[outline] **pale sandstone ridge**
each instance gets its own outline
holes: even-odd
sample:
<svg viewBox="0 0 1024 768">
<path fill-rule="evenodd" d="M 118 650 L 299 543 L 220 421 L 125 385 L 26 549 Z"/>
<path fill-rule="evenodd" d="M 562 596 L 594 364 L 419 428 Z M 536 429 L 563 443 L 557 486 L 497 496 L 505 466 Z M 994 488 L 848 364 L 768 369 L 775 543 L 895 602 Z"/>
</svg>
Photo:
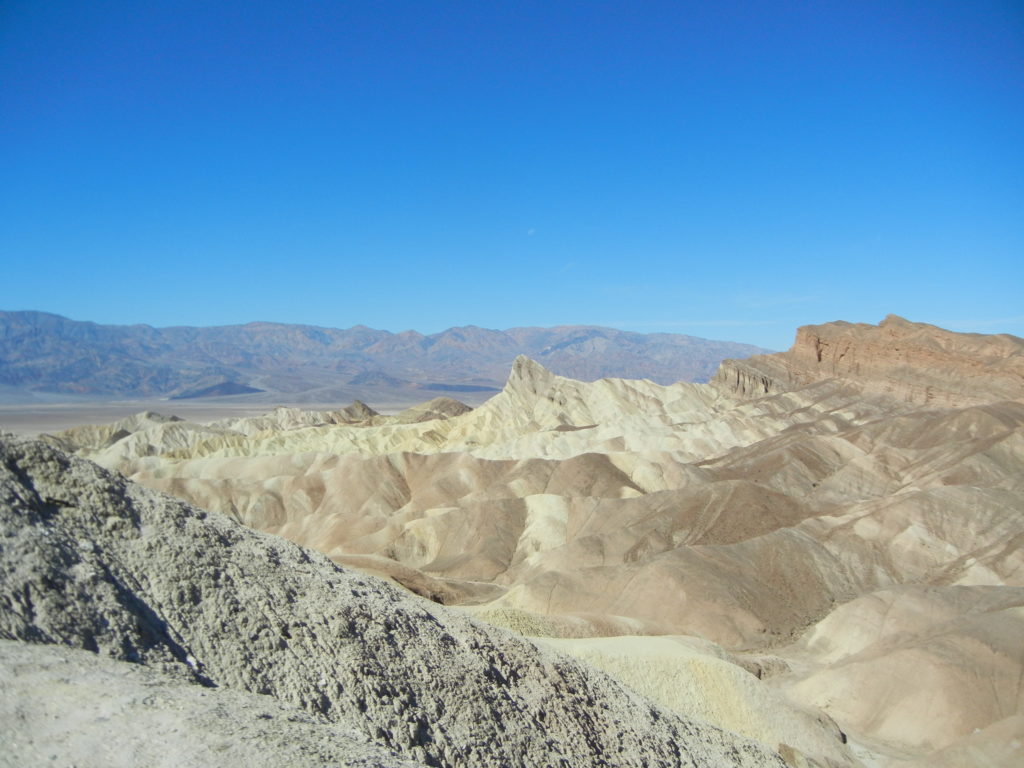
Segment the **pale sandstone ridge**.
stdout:
<svg viewBox="0 0 1024 768">
<path fill-rule="evenodd" d="M 123 744 L 151 757 L 159 746 L 169 756 L 158 763 L 194 765 L 310 765 L 342 758 L 341 764 L 398 766 L 403 759 L 430 766 L 784 766 L 781 759 L 753 742 L 672 713 L 583 664 L 362 575 L 339 568 L 322 555 L 147 489 L 42 443 L 3 439 L 0 447 L 0 639 L 81 649 L 80 653 L 30 652 L 23 645 L 0 643 L 0 678 L 25 701 L 0 722 L 1 765 L 56 761 L 81 766 L 109 766 L 106 744 Z M 192 721 L 204 711 L 221 720 L 239 718 L 223 740 L 210 733 L 217 721 L 195 729 Z M 116 716 L 105 720 L 78 711 L 74 703 L 86 700 Z M 82 650 L 105 658 L 93 667 L 82 662 Z M 130 702 L 142 703 L 143 711 L 123 718 Z M 179 706 L 198 709 L 196 715 L 173 714 Z M 125 663 L 151 668 L 144 674 Z M 246 694 L 265 694 L 262 704 Z"/>
<path fill-rule="evenodd" d="M 713 381 L 730 392 L 748 398 L 800 388 L 826 379 L 838 379 L 855 385 L 866 393 L 891 397 L 909 403 L 944 407 L 971 405 L 1000 400 L 1024 400 L 1024 339 L 1009 335 L 990 335 L 955 333 L 930 325 L 912 322 L 891 314 L 877 326 L 839 322 L 801 327 L 789 352 L 724 361 Z"/>
<path fill-rule="evenodd" d="M 939 755 L 985 754 L 1014 767 L 999 744 L 985 744 L 1016 726 L 1024 701 L 1024 518 L 1024 405 L 1011 386 L 1021 340 L 950 333 L 891 319 L 878 328 L 832 323 L 817 335 L 803 328 L 797 350 L 759 359 L 748 380 L 726 365 L 714 385 L 607 379 L 586 383 L 557 376 L 532 360 L 517 358 L 503 391 L 473 411 L 452 414 L 432 407 L 430 421 L 327 423 L 295 414 L 274 424 L 198 424 L 141 419 L 129 435 L 78 451 L 142 483 L 325 553 L 337 562 L 364 568 L 487 621 L 526 634 L 566 640 L 561 646 L 684 716 L 704 718 L 799 760 L 828 765 L 895 765 Z M 891 331 L 915 342 L 891 365 L 879 336 Z M 827 352 L 843 334 L 863 345 L 844 354 Z M 972 376 L 967 395 L 957 395 L 957 370 Z M 868 340 L 880 348 L 870 365 L 861 348 Z M 52 439 L 75 448 L 65 434 Z"/>
</svg>

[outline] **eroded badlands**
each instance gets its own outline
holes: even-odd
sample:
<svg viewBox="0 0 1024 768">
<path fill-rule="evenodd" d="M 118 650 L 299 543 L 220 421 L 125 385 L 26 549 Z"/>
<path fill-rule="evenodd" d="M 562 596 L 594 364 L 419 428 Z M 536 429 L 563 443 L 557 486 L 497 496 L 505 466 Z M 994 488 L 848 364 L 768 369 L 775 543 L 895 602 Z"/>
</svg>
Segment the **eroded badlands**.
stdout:
<svg viewBox="0 0 1024 768">
<path fill-rule="evenodd" d="M 47 525 L 100 544 L 96 563 L 119 557 L 141 586 L 134 590 L 216 685 L 275 696 L 296 708 L 329 697 L 313 714 L 350 726 L 393 757 L 441 765 L 597 765 L 774 764 L 837 766 L 1020 765 L 1024 752 L 1024 340 L 957 334 L 891 317 L 878 326 L 834 324 L 801 328 L 792 351 L 725 363 L 711 385 L 614 380 L 584 383 L 555 376 L 527 358 L 517 359 L 503 392 L 473 411 L 443 398 L 395 416 L 382 416 L 361 405 L 327 413 L 280 408 L 263 417 L 198 424 L 150 414 L 46 437 L 52 448 L 20 443 L 8 448 L 8 504 L 34 510 L 38 552 L 48 553 Z M 239 625 L 253 642 L 224 640 L 234 630 L 212 629 L 224 579 L 180 600 L 145 557 L 171 547 L 189 585 L 229 558 L 231 588 L 272 601 L 273 617 Z M 4 609 L 22 618 L 0 636 L 100 649 L 105 655 L 181 667 L 184 654 L 124 651 L 124 639 L 97 640 L 44 627 L 40 612 L 18 603 L 28 556 L 5 566 Z M 95 485 L 175 514 L 128 521 L 141 536 L 138 546 L 108 535 L 99 517 L 83 532 L 62 519 L 96 499 Z M 87 601 L 91 583 L 61 551 L 37 556 L 42 568 L 63 568 L 64 602 Z M 379 717 L 374 708 L 406 695 L 394 680 L 411 679 L 415 724 L 403 731 L 403 710 Z M 49 466 L 69 462 L 79 495 L 41 494 L 37 477 L 61 485 Z M 280 640 L 276 622 L 289 628 L 299 616 L 307 629 L 325 621 L 329 640 Z M 393 607 L 368 612 L 323 591 L 322 581 Z M 500 695 L 475 671 L 481 657 L 516 656 L 498 665 Z M 283 641 L 295 670 L 269 672 L 272 649 Z M 370 653 L 383 686 L 368 683 L 361 660 Z M 78 454 L 133 481 L 127 484 L 64 453 Z M 210 516 L 138 488 L 134 483 L 184 499 Z M 282 536 L 322 556 L 249 532 L 249 528 Z M 524 703 L 508 704 L 508 687 L 531 689 Z M 404 594 L 354 570 L 383 577 L 423 597 Z M 496 753 L 479 746 L 491 739 L 506 744 Z M 426 657 L 398 662 L 420 645 Z M 25 537 L 14 518 L 6 536 Z"/>
</svg>

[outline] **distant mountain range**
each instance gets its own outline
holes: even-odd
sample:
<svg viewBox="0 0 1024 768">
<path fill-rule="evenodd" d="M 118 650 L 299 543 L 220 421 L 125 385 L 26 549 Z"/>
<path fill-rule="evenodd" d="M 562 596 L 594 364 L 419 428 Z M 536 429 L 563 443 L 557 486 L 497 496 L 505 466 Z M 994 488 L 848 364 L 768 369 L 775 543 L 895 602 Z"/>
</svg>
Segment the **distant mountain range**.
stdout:
<svg viewBox="0 0 1024 768">
<path fill-rule="evenodd" d="M 665 384 L 677 381 L 708 381 L 724 358 L 742 358 L 767 351 L 754 346 L 674 334 L 643 334 L 592 326 L 490 330 L 472 326 L 452 328 L 429 336 L 413 331 L 394 333 L 361 326 L 345 329 L 259 322 L 233 326 L 156 328 L 146 325 L 101 325 L 34 311 L 0 312 L 0 384 L 4 400 L 72 398 L 222 397 L 319 402 L 356 399 L 403 402 L 444 394 L 479 402 L 501 388 L 517 355 L 526 354 L 556 373 L 587 381 L 605 377 L 646 378 Z"/>
</svg>

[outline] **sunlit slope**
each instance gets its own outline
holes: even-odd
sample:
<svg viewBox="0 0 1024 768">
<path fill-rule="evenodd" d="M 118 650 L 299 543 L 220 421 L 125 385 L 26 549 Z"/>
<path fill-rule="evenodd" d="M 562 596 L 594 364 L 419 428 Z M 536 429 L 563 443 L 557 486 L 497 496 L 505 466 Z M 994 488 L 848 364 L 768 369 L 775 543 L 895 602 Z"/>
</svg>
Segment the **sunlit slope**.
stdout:
<svg viewBox="0 0 1024 768">
<path fill-rule="evenodd" d="M 85 448 L 87 455 L 105 465 L 123 467 L 135 459 L 152 456 L 174 459 L 280 455 L 312 452 L 364 454 L 467 452 L 482 458 L 565 458 L 589 452 L 642 454 L 654 451 L 672 451 L 677 461 L 697 461 L 763 439 L 792 425 L 831 414 L 834 422 L 821 424 L 827 430 L 878 412 L 872 404 L 854 403 L 850 394 L 826 385 L 805 393 L 787 393 L 770 403 L 740 402 L 713 386 L 681 383 L 664 387 L 651 382 L 611 379 L 588 383 L 557 377 L 526 358 L 518 358 L 503 391 L 477 409 L 464 413 L 432 412 L 437 418 L 412 423 L 375 414 L 342 422 L 333 415 L 278 409 L 276 418 L 259 417 L 233 420 L 203 426 L 180 422 L 145 425 L 107 445 L 79 444 L 73 431 L 61 435 L 72 448 Z"/>
</svg>

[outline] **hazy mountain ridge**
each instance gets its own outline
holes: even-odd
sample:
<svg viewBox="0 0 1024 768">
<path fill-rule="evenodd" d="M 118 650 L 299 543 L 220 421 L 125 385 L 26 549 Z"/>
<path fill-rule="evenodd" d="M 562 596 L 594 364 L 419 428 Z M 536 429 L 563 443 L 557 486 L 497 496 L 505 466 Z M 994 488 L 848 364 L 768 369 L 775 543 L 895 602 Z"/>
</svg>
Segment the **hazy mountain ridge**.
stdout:
<svg viewBox="0 0 1024 768">
<path fill-rule="evenodd" d="M 0 384 L 27 391 L 102 396 L 170 396 L 199 391 L 229 382 L 275 393 L 320 392 L 325 400 L 372 398 L 372 392 L 409 394 L 424 389 L 460 386 L 500 389 L 515 356 L 524 353 L 559 374 L 585 380 L 612 377 L 645 378 L 665 384 L 677 381 L 707 381 L 722 360 L 766 351 L 750 345 L 708 340 L 677 334 L 642 334 L 591 326 L 563 326 L 552 328 L 515 328 L 499 332 L 467 325 L 427 336 L 414 331 L 395 333 L 360 326 L 344 329 L 256 322 L 238 326 L 156 328 L 145 325 L 119 326 L 75 321 L 54 314 L 27 312 L 0 312 Z"/>
</svg>

